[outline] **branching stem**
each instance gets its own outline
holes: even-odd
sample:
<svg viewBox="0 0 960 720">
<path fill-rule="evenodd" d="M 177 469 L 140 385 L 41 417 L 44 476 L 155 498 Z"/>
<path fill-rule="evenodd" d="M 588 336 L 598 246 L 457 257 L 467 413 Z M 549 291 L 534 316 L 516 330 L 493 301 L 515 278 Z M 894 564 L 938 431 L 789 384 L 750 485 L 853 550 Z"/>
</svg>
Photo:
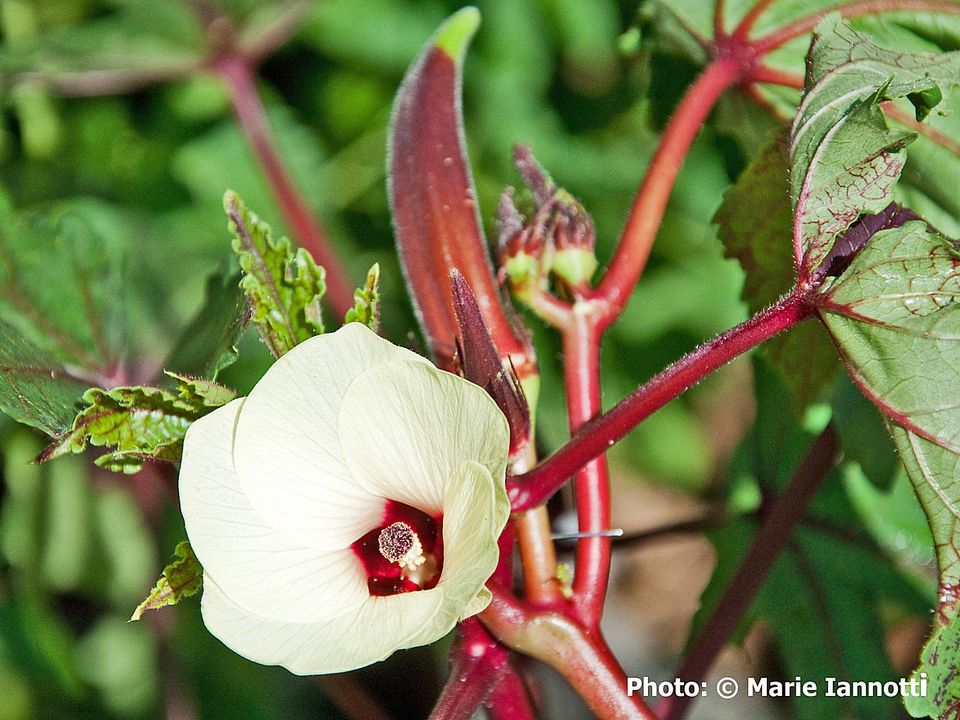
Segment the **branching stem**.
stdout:
<svg viewBox="0 0 960 720">
<path fill-rule="evenodd" d="M 515 511 L 542 504 L 577 471 L 623 437 L 641 421 L 730 360 L 808 317 L 811 313 L 803 292 L 796 290 L 770 307 L 710 341 L 674 363 L 632 393 L 610 410 L 585 424 L 568 443 L 528 473 L 508 479 L 508 491 Z"/>
<path fill-rule="evenodd" d="M 561 674 L 601 720 L 657 720 L 653 712 L 638 695 L 629 696 L 626 692 L 626 676 L 600 635 L 591 632 L 562 612 L 550 610 L 533 610 L 492 583 L 487 583 L 494 595 L 493 603 L 479 616 L 483 623 L 498 639 L 512 649 L 545 662 Z"/>
<path fill-rule="evenodd" d="M 643 271 L 682 163 L 702 124 L 723 92 L 738 81 L 743 70 L 742 59 L 731 55 L 716 59 L 688 90 L 669 123 L 641 184 L 616 251 L 599 286 L 588 298 L 598 301 L 598 327 L 602 330 L 609 326 L 620 313 Z"/>
<path fill-rule="evenodd" d="M 784 45 L 793 39 L 811 32 L 824 17 L 833 12 L 839 12 L 845 18 L 899 11 L 954 13 L 960 13 L 960 4 L 953 0 L 861 0 L 857 2 L 841 3 L 824 9 L 798 19 L 781 27 L 775 31 L 752 42 L 752 46 L 757 54 L 764 55 Z"/>
</svg>

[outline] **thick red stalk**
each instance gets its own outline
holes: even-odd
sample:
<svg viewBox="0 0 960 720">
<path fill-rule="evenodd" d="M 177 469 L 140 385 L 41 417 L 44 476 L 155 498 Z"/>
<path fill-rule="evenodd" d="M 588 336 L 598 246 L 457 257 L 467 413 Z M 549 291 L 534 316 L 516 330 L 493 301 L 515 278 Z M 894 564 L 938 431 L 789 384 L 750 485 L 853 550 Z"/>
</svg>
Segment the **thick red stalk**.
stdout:
<svg viewBox="0 0 960 720">
<path fill-rule="evenodd" d="M 601 409 L 599 362 L 600 333 L 591 314 L 578 312 L 575 306 L 563 334 L 564 350 L 563 354 L 566 397 L 569 427 L 572 433 L 598 414 Z M 594 631 L 598 630 L 608 583 L 611 543 L 609 537 L 586 537 L 577 542 L 574 582 L 574 606 L 578 617 L 583 624 Z M 581 469 L 574 478 L 574 484 L 579 530 L 584 533 L 594 533 L 610 527 L 610 490 L 606 457 L 600 455 Z"/>
<path fill-rule="evenodd" d="M 766 516 L 739 568 L 697 639 L 691 646 L 692 650 L 675 674 L 683 682 L 700 682 L 735 630 L 796 527 L 804 517 L 808 506 L 826 476 L 834 466 L 840 447 L 833 427 L 828 426 L 813 443 L 785 489 Z M 681 720 L 692 698 L 675 697 L 663 700 L 657 713 L 664 720 Z"/>
<path fill-rule="evenodd" d="M 627 677 L 600 635 L 590 632 L 564 613 L 551 610 L 532 610 L 492 583 L 487 583 L 494 595 L 493 603 L 479 616 L 485 626 L 500 640 L 514 650 L 543 661 L 558 671 L 601 720 L 656 720 L 654 713 L 638 695 L 628 696 L 626 692 Z"/>
<path fill-rule="evenodd" d="M 724 91 L 739 80 L 744 70 L 744 59 L 731 53 L 716 59 L 688 90 L 668 125 L 639 189 L 617 249 L 599 286 L 589 297 L 606 304 L 599 309 L 599 326 L 601 330 L 609 326 L 622 310 L 645 266 L 676 179 L 685 157 L 701 126 Z"/>
<path fill-rule="evenodd" d="M 485 704 L 492 720 L 535 720 L 535 714 L 531 706 L 524 683 L 520 676 L 511 666 L 500 678 L 499 682 L 493 688 Z"/>
<path fill-rule="evenodd" d="M 796 290 L 775 304 L 681 358 L 621 401 L 609 411 L 585 424 L 568 443 L 532 470 L 522 475 L 509 478 L 508 489 L 514 511 L 526 509 L 543 503 L 577 471 L 623 437 L 640 422 L 728 361 L 808 317 L 811 312 L 803 292 Z"/>
<path fill-rule="evenodd" d="M 253 65 L 243 57 L 227 54 L 214 61 L 211 68 L 228 86 L 236 117 L 263 171 L 290 232 L 298 243 L 313 255 L 316 261 L 325 268 L 327 290 L 324 298 L 339 320 L 353 305 L 353 286 L 327 234 L 295 187 L 276 149 L 256 87 Z"/>
<path fill-rule="evenodd" d="M 926 12 L 960 13 L 960 4 L 954 0 L 860 0 L 859 2 L 841 3 L 805 16 L 783 26 L 777 30 L 752 42 L 751 46 L 758 55 L 764 55 L 782 46 L 797 37 L 811 32 L 824 17 L 833 12 L 840 12 L 843 17 L 848 18 L 879 13 L 901 11 Z"/>
<path fill-rule="evenodd" d="M 451 652 L 451 664 L 450 675 L 430 716 L 430 720 L 469 720 L 486 700 L 505 675 L 513 672 L 508 659 L 509 651 L 492 637 L 476 618 L 470 618 L 459 624 L 460 640 Z M 523 708 L 525 697 L 514 697 L 510 694 L 513 704 Z M 521 720 L 532 715 L 517 715 Z"/>
</svg>

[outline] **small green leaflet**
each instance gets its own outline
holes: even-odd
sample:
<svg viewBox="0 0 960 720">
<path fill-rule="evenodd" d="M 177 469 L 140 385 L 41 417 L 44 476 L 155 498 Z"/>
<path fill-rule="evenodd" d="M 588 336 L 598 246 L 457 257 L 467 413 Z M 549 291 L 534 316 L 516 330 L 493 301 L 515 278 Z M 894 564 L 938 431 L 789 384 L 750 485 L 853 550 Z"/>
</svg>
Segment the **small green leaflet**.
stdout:
<svg viewBox="0 0 960 720">
<path fill-rule="evenodd" d="M 279 357 L 303 341 L 324 331 L 321 315 L 321 299 L 325 291 L 324 269 L 316 264 L 310 254 L 302 248 L 293 251 L 288 238 L 272 239 L 270 227 L 249 210 L 236 193 L 228 190 L 224 197 L 224 208 L 229 220 L 229 229 L 234 236 L 233 247 L 238 256 L 244 275 L 240 285 L 245 292 L 252 310 L 252 321 L 264 342 L 275 357 Z"/>
<path fill-rule="evenodd" d="M 165 606 L 177 604 L 181 599 L 190 597 L 198 593 L 202 586 L 203 570 L 188 541 L 182 541 L 175 548 L 175 561 L 166 566 L 160 579 L 145 600 L 136 609 L 129 620 L 134 621 L 138 620 L 146 610 L 156 610 Z"/>
<path fill-rule="evenodd" d="M 929 112 L 950 86 L 960 82 L 960 52 L 939 54 L 899 53 L 881 48 L 841 21 L 838 14 L 832 14 L 818 25 L 808 59 L 807 90 L 791 129 L 791 195 L 795 203 L 794 234 L 794 261 L 801 284 L 808 280 L 829 252 L 838 237 L 863 213 L 877 212 L 890 203 L 893 188 L 905 162 L 901 151 L 913 138 L 913 134 L 889 129 L 879 106 L 881 101 L 907 96 L 914 104 L 919 118 Z"/>
<path fill-rule="evenodd" d="M 344 318 L 344 324 L 352 322 L 361 322 L 376 332 L 379 326 L 379 277 L 380 273 L 379 264 L 375 263 L 368 272 L 364 286 L 355 290 L 354 295 L 354 307 L 347 311 Z"/>
<path fill-rule="evenodd" d="M 97 458 L 96 464 L 116 472 L 133 473 L 141 469 L 147 459 L 175 462 L 179 459 L 183 439 L 191 422 L 235 398 L 234 392 L 213 382 L 167 373 L 179 382 L 176 392 L 156 387 L 119 387 L 108 390 L 92 388 L 85 392 L 82 399 L 89 406 L 77 415 L 70 432 L 45 450 L 40 459 L 46 461 L 66 454 L 83 452 L 88 444 L 112 449 Z"/>
</svg>

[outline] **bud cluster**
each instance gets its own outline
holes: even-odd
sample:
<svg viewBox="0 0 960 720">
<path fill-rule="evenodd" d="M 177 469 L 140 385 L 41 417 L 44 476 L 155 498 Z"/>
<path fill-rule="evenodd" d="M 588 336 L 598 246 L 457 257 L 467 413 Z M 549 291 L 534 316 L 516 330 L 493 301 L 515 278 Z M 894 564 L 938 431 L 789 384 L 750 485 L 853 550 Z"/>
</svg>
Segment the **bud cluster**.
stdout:
<svg viewBox="0 0 960 720">
<path fill-rule="evenodd" d="M 533 198 L 534 209 L 525 217 L 515 205 L 513 188 L 507 188 L 502 195 L 498 213 L 498 255 L 500 281 L 509 281 L 513 291 L 520 296 L 544 287 L 550 277 L 572 295 L 586 290 L 597 265 L 595 254 L 595 233 L 592 220 L 583 206 L 568 191 L 557 187 L 533 157 L 527 146 L 517 146 L 514 151 L 514 162 Z"/>
</svg>

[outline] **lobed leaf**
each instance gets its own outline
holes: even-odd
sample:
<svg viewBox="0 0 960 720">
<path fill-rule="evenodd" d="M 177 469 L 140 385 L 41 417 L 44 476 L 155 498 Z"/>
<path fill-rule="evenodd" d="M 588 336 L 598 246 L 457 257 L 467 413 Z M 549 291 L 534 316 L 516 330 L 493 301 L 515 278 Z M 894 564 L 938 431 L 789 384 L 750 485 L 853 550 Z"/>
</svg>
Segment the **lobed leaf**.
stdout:
<svg viewBox="0 0 960 720">
<path fill-rule="evenodd" d="M 197 594 L 202 586 L 203 570 L 188 541 L 182 541 L 176 547 L 174 553 L 177 559 L 166 566 L 160 579 L 147 597 L 135 610 L 130 619 L 132 621 L 139 620 L 145 611 L 159 609 L 164 606 L 175 605 L 183 599 Z"/>
<path fill-rule="evenodd" d="M 224 195 L 224 208 L 229 219 L 229 229 L 234 236 L 233 247 L 238 256 L 244 276 L 239 285 L 245 292 L 252 311 L 251 319 L 263 340 L 275 357 L 279 357 L 304 340 L 324 331 L 321 314 L 321 300 L 325 291 L 324 269 L 316 264 L 310 254 L 302 248 L 293 251 L 288 238 L 272 239 L 270 227 L 249 210 L 236 193 L 229 191 Z"/>
<path fill-rule="evenodd" d="M 836 281 L 827 286 L 816 302 L 853 380 L 888 418 L 896 445 L 928 520 L 936 548 L 939 570 L 939 609 L 934 633 L 921 660 L 920 672 L 927 672 L 931 690 L 926 699 L 908 699 L 907 708 L 918 716 L 938 716 L 960 703 L 960 685 L 952 676 L 960 659 L 955 628 L 960 590 L 960 562 L 956 540 L 960 525 L 960 403 L 956 398 L 960 375 L 960 254 L 955 243 L 932 231 L 924 222 L 913 220 L 875 234 Z"/>
<path fill-rule="evenodd" d="M 97 464 L 116 472 L 132 473 L 138 471 L 148 458 L 173 462 L 179 460 L 183 438 L 193 421 L 233 399 L 235 392 L 211 382 L 171 374 L 178 382 L 177 392 L 155 387 L 119 387 L 108 390 L 92 387 L 82 395 L 88 406 L 75 417 L 71 431 L 43 452 L 41 460 L 46 461 L 66 454 L 83 452 L 89 444 L 100 447 L 110 447 L 111 451 L 97 458 Z"/>
<path fill-rule="evenodd" d="M 827 17 L 817 28 L 808 58 L 807 89 L 791 130 L 791 196 L 795 202 L 794 251 L 796 269 L 801 283 L 807 280 L 821 264 L 835 241 L 862 213 L 877 212 L 890 203 L 892 190 L 904 166 L 902 150 L 914 137 L 911 133 L 889 129 L 878 103 L 903 96 L 913 101 L 919 119 L 938 103 L 949 86 L 960 82 L 960 53 L 900 53 L 881 48 L 842 22 L 836 14 Z"/>
</svg>

